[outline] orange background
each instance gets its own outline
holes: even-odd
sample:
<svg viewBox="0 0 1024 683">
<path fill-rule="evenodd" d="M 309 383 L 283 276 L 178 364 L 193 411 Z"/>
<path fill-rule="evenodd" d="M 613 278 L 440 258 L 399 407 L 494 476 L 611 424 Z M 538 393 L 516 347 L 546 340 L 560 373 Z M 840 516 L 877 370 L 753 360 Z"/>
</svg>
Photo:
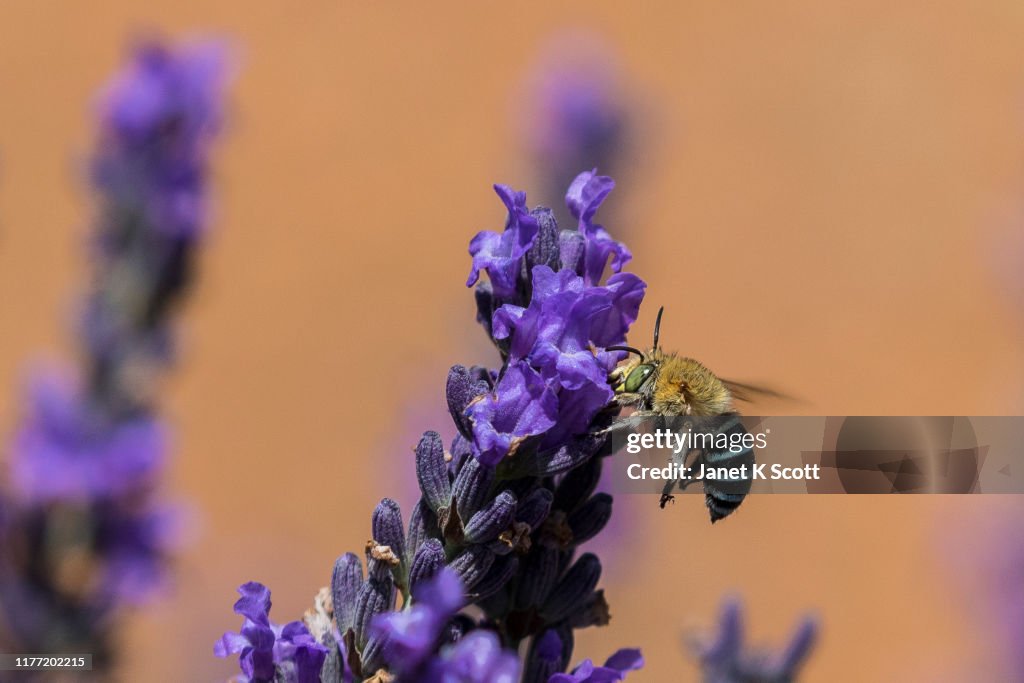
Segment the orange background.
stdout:
<svg viewBox="0 0 1024 683">
<path fill-rule="evenodd" d="M 221 33 L 235 40 L 242 68 L 232 93 L 231 128 L 216 158 L 217 213 L 196 298 L 185 314 L 183 364 L 168 383 L 166 407 L 178 444 L 167 493 L 193 504 L 197 525 L 179 564 L 175 592 L 124 628 L 124 681 L 220 681 L 236 669 L 211 655 L 214 639 L 241 621 L 230 612 L 237 584 L 254 578 L 272 587 L 277 621 L 298 617 L 327 580 L 336 554 L 363 546 L 375 500 L 409 483 L 391 450 L 401 434 L 450 424 L 407 425 L 410 400 L 440 401 L 448 365 L 490 359 L 465 281 L 468 239 L 480 228 L 500 229 L 504 214 L 489 184 L 502 181 L 535 192 L 524 146 L 516 139 L 523 83 L 541 50 L 565 28 L 582 27 L 600 35 L 621 65 L 625 88 L 642 102 L 642 144 L 609 202 L 636 256 L 631 268 L 651 284 L 634 342 L 646 343 L 658 303 L 670 304 L 661 338 L 730 377 L 769 382 L 805 399 L 796 409 L 805 414 L 1015 414 L 1024 406 L 1020 281 L 1003 277 L 1021 267 L 1024 173 L 1024 5 L 1008 2 L 715 3 L 524 3 L 486 8 L 476 3 L 146 3 L 5 3 L 0 9 L 0 417 L 6 431 L 17 417 L 23 363 L 41 352 L 69 354 L 68 320 L 86 273 L 81 253 L 90 202 L 77 180 L 91 141 L 91 95 L 121 60 L 127 39 L 142 30 Z M 1015 501 L 937 497 L 758 497 L 714 529 L 691 497 L 662 513 L 652 497 L 622 496 L 615 502 L 628 527 L 604 580 L 614 617 L 609 627 L 580 634 L 576 655 L 602 659 L 620 645 L 642 645 L 649 665 L 636 681 L 696 680 L 681 637 L 711 625 L 724 592 L 744 595 L 754 640 L 781 643 L 801 613 L 814 608 L 824 621 L 824 636 L 806 671 L 808 681 L 994 680 L 1000 660 L 977 607 L 983 587 L 958 584 L 945 568 L 948 550 L 984 563 L 983 519 L 1016 510 Z"/>
</svg>

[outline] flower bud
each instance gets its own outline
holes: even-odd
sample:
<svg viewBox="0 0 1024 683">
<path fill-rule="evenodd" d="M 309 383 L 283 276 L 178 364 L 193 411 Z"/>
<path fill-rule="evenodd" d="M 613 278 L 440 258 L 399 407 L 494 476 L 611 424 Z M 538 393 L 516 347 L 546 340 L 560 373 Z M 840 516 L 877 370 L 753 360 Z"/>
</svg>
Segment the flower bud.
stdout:
<svg viewBox="0 0 1024 683">
<path fill-rule="evenodd" d="M 416 473 L 422 495 L 424 499 L 435 513 L 449 505 L 451 490 L 443 444 L 437 432 L 430 431 L 425 432 L 416 448 Z"/>
<path fill-rule="evenodd" d="M 584 605 L 594 590 L 599 580 L 601 572 L 600 560 L 593 553 L 588 553 L 581 556 L 557 584 L 541 610 L 541 616 L 550 622 L 557 622 L 567 617 L 581 605 Z"/>
<path fill-rule="evenodd" d="M 358 556 L 352 553 L 346 553 L 337 559 L 333 571 L 331 585 L 331 593 L 335 618 L 339 632 L 343 633 L 354 626 L 354 617 L 356 600 L 363 580 L 363 573 L 362 564 Z"/>
<path fill-rule="evenodd" d="M 468 543 L 483 543 L 497 538 L 502 532 L 506 530 L 511 522 L 516 509 L 516 497 L 509 491 L 503 491 L 492 501 L 471 517 L 465 528 L 465 538 Z"/>
</svg>

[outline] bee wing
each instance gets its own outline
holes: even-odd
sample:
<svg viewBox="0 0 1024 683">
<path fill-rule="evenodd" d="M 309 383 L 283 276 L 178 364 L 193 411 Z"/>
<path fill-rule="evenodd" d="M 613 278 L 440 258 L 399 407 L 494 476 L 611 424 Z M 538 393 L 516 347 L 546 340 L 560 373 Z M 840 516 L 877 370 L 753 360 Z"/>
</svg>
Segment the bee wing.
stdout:
<svg viewBox="0 0 1024 683">
<path fill-rule="evenodd" d="M 733 398 L 749 403 L 754 401 L 758 397 L 764 397 L 783 400 L 792 402 L 798 400 L 791 396 L 766 387 L 737 382 L 723 379 L 722 381 L 729 391 Z"/>
</svg>

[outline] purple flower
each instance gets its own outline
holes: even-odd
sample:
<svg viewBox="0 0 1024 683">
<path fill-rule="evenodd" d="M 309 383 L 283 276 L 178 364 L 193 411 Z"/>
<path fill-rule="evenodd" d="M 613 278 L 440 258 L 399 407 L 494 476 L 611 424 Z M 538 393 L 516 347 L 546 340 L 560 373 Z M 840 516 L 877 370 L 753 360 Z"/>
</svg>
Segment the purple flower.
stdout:
<svg viewBox="0 0 1024 683">
<path fill-rule="evenodd" d="M 612 273 L 619 273 L 623 267 L 632 257 L 631 253 L 622 243 L 615 241 L 603 227 L 593 222 L 594 215 L 616 183 L 609 177 L 597 175 L 595 170 L 579 174 L 570 186 L 566 196 L 566 204 L 574 218 L 578 219 L 578 230 L 587 238 L 583 258 L 578 271 L 586 280 L 589 285 L 599 283 L 610 257 Z"/>
<path fill-rule="evenodd" d="M 591 286 L 570 270 L 553 271 L 545 265 L 533 268 L 533 296 L 528 308 L 507 304 L 496 311 L 493 320 L 493 334 L 498 339 L 511 338 L 509 357 L 512 362 L 526 361 L 538 371 L 558 398 L 558 427 L 548 442 L 583 433 L 594 416 L 613 399 L 614 394 L 607 382 L 607 375 L 621 356 L 620 352 L 603 352 L 604 347 L 623 343 L 629 326 L 636 319 L 646 284 L 635 275 L 623 273 L 612 276 L 606 286 Z"/>
<path fill-rule="evenodd" d="M 502 649 L 497 635 L 490 631 L 478 630 L 470 633 L 462 638 L 456 643 L 443 649 L 438 657 L 430 662 L 422 677 L 415 680 L 425 683 L 517 683 L 519 679 L 520 665 L 516 653 Z"/>
<path fill-rule="evenodd" d="M 344 663 L 356 678 L 441 683 L 512 682 L 545 683 L 571 660 L 574 630 L 608 623 L 608 605 L 600 588 L 601 562 L 593 553 L 576 554 L 577 546 L 598 535 L 612 514 L 612 496 L 593 493 L 602 468 L 597 454 L 607 438 L 602 432 L 614 410 L 607 375 L 621 355 L 604 349 L 623 342 L 643 298 L 645 283 L 634 275 L 617 272 L 602 285 L 603 274 L 592 267 L 585 275 L 588 244 L 601 236 L 590 220 L 607 189 L 582 189 L 581 231 L 560 231 L 547 208 L 526 209 L 525 195 L 497 186 L 509 214 L 504 234 L 481 232 L 470 247 L 474 262 L 468 284 L 476 284 L 478 318 L 502 355 L 500 369 L 452 366 L 445 385 L 445 401 L 456 435 L 448 448 L 439 431 L 425 431 L 415 450 L 414 464 L 421 495 L 405 525 L 398 504 L 386 497 L 373 512 L 365 575 L 360 557 L 348 552 L 337 559 L 331 579 L 331 608 L 318 609 L 317 633 L 335 632 L 335 642 L 345 643 Z M 584 661 L 566 681 L 616 680 L 641 664 L 638 651 L 622 651 L 600 668 Z M 329 650 L 325 663 L 325 683 L 346 680 L 338 649 Z M 218 652 L 244 652 L 232 639 Z M 524 669 L 515 649 L 522 644 L 528 653 Z M 404 598 L 402 610 L 394 609 L 398 593 Z M 481 269 L 487 271 L 490 281 L 478 282 Z"/>
<path fill-rule="evenodd" d="M 955 517 L 955 520 L 940 526 L 948 563 L 954 567 L 960 584 L 967 590 L 975 590 L 982 585 L 981 604 L 983 608 L 984 622 L 993 632 L 994 639 L 1004 660 L 1008 678 L 1024 681 L 1024 569 L 1024 546 L 1021 542 L 1019 521 L 1024 510 L 1015 503 L 993 515 L 991 510 L 979 517 Z M 963 548 L 979 547 L 978 551 L 964 553 Z"/>
<path fill-rule="evenodd" d="M 156 409 L 157 377 L 170 365 L 173 331 L 171 316 L 191 280 L 197 235 L 205 228 L 209 147 L 220 123 L 223 50 L 212 44 L 175 49 L 150 42 L 140 47 L 124 70 L 105 89 L 99 105 L 99 136 L 91 161 L 91 183 L 99 208 L 94 222 L 92 271 L 79 331 L 80 366 L 63 377 L 39 374 L 32 378 L 26 414 L 13 434 L 10 463 L 15 490 L 8 498 L 6 533 L 0 535 L 0 609 L 15 638 L 11 651 L 84 651 L 97 653 L 97 669 L 110 660 L 112 626 L 119 607 L 148 598 L 164 579 L 174 516 L 154 495 L 166 456 L 168 435 Z M 294 661 L 307 656 L 302 634 L 291 629 L 281 637 L 279 649 L 295 648 Z M 251 664 L 259 665 L 256 649 Z"/>
<path fill-rule="evenodd" d="M 734 599 L 723 604 L 718 633 L 713 641 L 695 646 L 706 683 L 787 683 L 793 681 L 810 652 L 817 637 L 818 628 L 814 619 L 806 618 L 801 622 L 787 647 L 780 653 L 774 655 L 764 651 L 747 651 L 744 644 L 741 604 Z"/>
<path fill-rule="evenodd" d="M 554 425 L 558 408 L 557 398 L 537 372 L 524 362 L 518 362 L 509 366 L 492 393 L 485 395 L 469 406 L 467 413 L 471 420 L 476 451 L 475 455 L 483 463 L 493 465 L 517 449 L 519 444 L 527 437 L 543 433 Z"/>
<path fill-rule="evenodd" d="M 623 343 L 629 326 L 635 321 L 646 285 L 636 275 L 628 274 L 613 275 L 606 287 L 586 285 L 583 279 L 566 269 L 556 273 L 546 266 L 536 266 L 533 270 L 533 297 L 527 308 L 506 304 L 494 314 L 494 336 L 499 339 L 511 337 L 510 356 L 512 360 L 527 359 L 549 380 L 556 379 L 559 386 L 575 390 L 587 383 L 606 384 L 606 375 L 621 357 L 620 352 L 604 352 L 604 347 Z"/>
<path fill-rule="evenodd" d="M 138 47 L 135 60 L 112 79 L 102 99 L 102 119 L 111 131 L 124 138 L 140 140 L 163 134 L 166 127 L 175 126 L 178 135 L 193 139 L 204 134 L 207 129 L 218 125 L 221 117 L 219 95 L 225 74 L 223 46 L 217 43 L 194 44 L 173 52 L 160 43 L 146 43 Z"/>
<path fill-rule="evenodd" d="M 514 653 L 503 651 L 494 632 L 474 630 L 437 651 L 445 635 L 445 627 L 465 601 L 463 585 L 453 570 L 443 566 L 432 579 L 421 584 L 415 593 L 412 607 L 398 612 L 383 613 L 375 616 L 371 626 L 371 639 L 378 638 L 383 643 L 384 659 L 390 671 L 404 680 L 443 683 L 483 683 L 491 681 L 518 682 L 519 663 Z"/>
<path fill-rule="evenodd" d="M 328 651 L 325 647 L 316 642 L 302 621 L 293 621 L 281 627 L 270 622 L 271 594 L 265 586 L 256 582 L 249 582 L 239 587 L 238 591 L 241 596 L 234 606 L 234 611 L 245 618 L 241 632 L 226 632 L 215 645 L 214 652 L 219 658 L 239 653 L 239 664 L 244 676 L 243 680 L 253 683 L 274 683 L 280 680 L 290 683 L 317 683 L 320 679 L 320 672 Z"/>
<path fill-rule="evenodd" d="M 644 661 L 639 649 L 621 649 L 607 659 L 603 666 L 595 666 L 590 659 L 586 659 L 569 674 L 561 673 L 550 676 L 548 683 L 611 683 L 625 679 L 627 672 L 642 669 Z"/>
<path fill-rule="evenodd" d="M 95 527 L 94 552 L 104 560 L 101 565 L 102 575 L 97 591 L 99 600 L 104 604 L 123 604 L 136 605 L 145 603 L 165 587 L 168 571 L 167 556 L 177 541 L 180 522 L 180 510 L 171 506 L 134 506 L 128 501 L 113 500 L 95 504 L 91 509 Z"/>
<path fill-rule="evenodd" d="M 589 64 L 579 68 L 551 67 L 536 94 L 543 108 L 539 115 L 532 140 L 538 152 L 550 161 L 552 157 L 573 170 L 597 164 L 606 164 L 615 153 L 617 144 L 621 142 L 625 126 L 625 115 L 615 98 L 607 64 Z"/>
<path fill-rule="evenodd" d="M 525 680 L 543 683 L 608 683 L 623 680 L 628 671 L 637 670 L 643 667 L 644 662 L 639 649 L 621 649 L 609 658 L 603 666 L 597 666 L 589 659 L 584 660 L 570 673 L 562 673 L 565 659 L 571 651 L 571 634 L 565 633 L 570 639 L 570 647 L 566 648 L 563 639 L 554 628 L 543 633 L 535 642 L 529 655 L 527 673 Z"/>
<path fill-rule="evenodd" d="M 491 282 L 494 293 L 499 299 L 508 300 L 515 296 L 517 281 L 520 275 L 523 258 L 533 243 L 539 229 L 538 221 L 526 210 L 526 196 L 524 192 L 516 192 L 504 185 L 494 185 L 495 190 L 509 211 L 504 231 L 500 234 L 492 231 L 481 231 L 471 241 L 469 251 L 473 258 L 472 268 L 466 284 L 471 287 L 478 281 L 480 270 L 486 270 Z"/>
<path fill-rule="evenodd" d="M 272 679 L 274 675 L 273 645 L 277 639 L 269 619 L 269 611 L 271 606 L 270 591 L 264 586 L 256 582 L 249 582 L 239 587 L 238 591 L 241 595 L 233 607 L 235 613 L 244 616 L 243 627 L 239 633 L 226 632 L 216 644 L 214 651 L 217 657 L 226 657 L 231 654 L 240 653 L 239 661 L 241 669 L 246 676 L 255 681 Z"/>
<path fill-rule="evenodd" d="M 630 150 L 630 120 L 636 107 L 623 97 L 618 86 L 618 70 L 608 46 L 596 40 L 571 34 L 558 35 L 556 44 L 540 59 L 529 93 L 530 111 L 522 118 L 531 124 L 524 134 L 533 155 L 537 175 L 541 177 L 545 192 L 542 198 L 552 206 L 560 199 L 564 189 L 580 169 L 596 167 L 622 172 L 620 163 Z"/>
<path fill-rule="evenodd" d="M 35 503 L 54 501 L 79 502 L 125 495 L 143 490 L 153 484 L 163 467 L 167 443 L 167 432 L 163 425 L 150 415 L 141 414 L 121 420 L 111 420 L 87 402 L 78 390 L 66 379 L 51 373 L 37 373 L 31 378 L 29 411 L 15 435 L 11 455 L 12 477 L 19 495 Z"/>
<path fill-rule="evenodd" d="M 384 657 L 391 667 L 392 671 L 400 674 L 414 671 L 432 652 L 440 639 L 442 628 L 464 603 L 464 592 L 462 584 L 457 575 L 446 567 L 442 567 L 432 579 L 418 585 L 414 592 L 414 602 L 411 608 L 396 612 L 388 612 L 376 615 L 371 623 L 370 629 L 371 637 L 381 638 L 386 644 Z"/>
<path fill-rule="evenodd" d="M 139 210 L 153 229 L 168 236 L 195 237 L 203 228 L 206 216 L 206 150 L 221 121 L 221 92 L 226 76 L 225 51 L 222 45 L 213 42 L 189 45 L 173 51 L 155 42 L 139 46 L 133 61 L 113 79 L 101 98 L 100 111 L 104 143 L 94 162 L 94 178 L 100 189 L 114 197 L 123 208 Z"/>
</svg>

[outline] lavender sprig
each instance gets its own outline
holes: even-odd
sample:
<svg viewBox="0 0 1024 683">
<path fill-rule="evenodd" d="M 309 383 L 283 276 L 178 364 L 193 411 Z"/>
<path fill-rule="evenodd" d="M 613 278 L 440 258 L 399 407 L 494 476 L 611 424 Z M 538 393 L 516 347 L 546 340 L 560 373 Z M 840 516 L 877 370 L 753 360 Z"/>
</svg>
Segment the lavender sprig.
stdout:
<svg viewBox="0 0 1024 683">
<path fill-rule="evenodd" d="M 783 650 L 774 654 L 766 651 L 750 650 L 744 644 L 741 604 L 736 599 L 724 602 L 717 633 L 714 639 L 705 643 L 695 643 L 693 648 L 700 663 L 703 683 L 792 683 L 812 650 L 818 634 L 818 627 L 815 620 L 808 617 L 799 624 L 791 640 Z"/>
<path fill-rule="evenodd" d="M 94 668 L 104 668 L 110 657 L 110 630 L 119 608 L 148 599 L 164 580 L 172 515 L 154 494 L 168 454 L 168 431 L 156 412 L 157 378 L 173 361 L 172 316 L 192 280 L 192 264 L 207 223 L 208 160 L 211 144 L 220 127 L 224 56 L 219 44 L 197 44 L 174 48 L 150 42 L 137 48 L 130 63 L 108 85 L 99 101 L 99 139 L 89 167 L 99 210 L 91 236 L 92 274 L 79 331 L 82 344 L 78 371 L 36 372 L 31 381 L 27 411 L 10 444 L 11 491 L 4 504 L 0 557 L 0 604 L 8 638 L 1 650 L 20 652 L 88 652 L 94 654 Z"/>
<path fill-rule="evenodd" d="M 502 185 L 495 188 L 509 215 L 502 233 L 483 231 L 471 241 L 472 268 L 467 285 L 476 285 L 478 318 L 503 360 L 498 369 L 453 366 L 446 383 L 446 399 L 456 434 L 447 447 L 439 433 L 426 431 L 415 450 L 415 468 L 422 495 L 405 526 L 396 502 L 384 498 L 374 511 L 364 562 L 351 553 L 338 557 L 329 589 L 324 589 L 302 627 L 276 629 L 263 619 L 262 601 L 255 618 L 240 600 L 246 619 L 242 634 L 225 636 L 215 648 L 218 656 L 239 653 L 244 681 L 506 681 L 547 682 L 617 680 L 643 663 L 637 650 L 620 650 L 600 668 L 588 660 L 565 675 L 573 653 L 573 630 L 609 623 L 609 608 L 599 584 L 602 563 L 593 553 L 578 554 L 578 546 L 599 533 L 611 515 L 612 497 L 595 493 L 606 443 L 598 434 L 619 412 L 606 377 L 623 356 L 605 347 L 623 343 L 630 325 L 635 321 L 646 285 L 639 277 L 622 271 L 630 252 L 593 221 L 595 213 L 615 184 L 609 178 L 585 171 L 571 184 L 565 201 L 576 222 L 574 229 L 560 231 L 550 209 L 527 209 L 525 195 Z M 294 658 L 299 651 L 284 644 L 305 633 L 319 644 L 324 663 L 317 679 Z M 242 593 L 265 590 L 247 583 Z M 604 280 L 609 262 L 613 274 Z"/>
</svg>

